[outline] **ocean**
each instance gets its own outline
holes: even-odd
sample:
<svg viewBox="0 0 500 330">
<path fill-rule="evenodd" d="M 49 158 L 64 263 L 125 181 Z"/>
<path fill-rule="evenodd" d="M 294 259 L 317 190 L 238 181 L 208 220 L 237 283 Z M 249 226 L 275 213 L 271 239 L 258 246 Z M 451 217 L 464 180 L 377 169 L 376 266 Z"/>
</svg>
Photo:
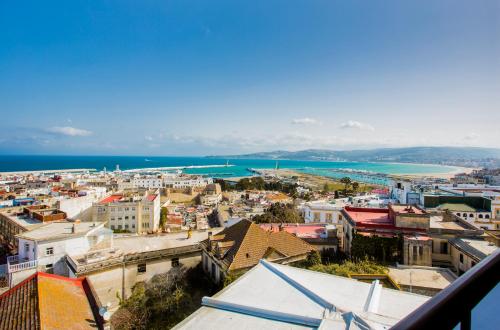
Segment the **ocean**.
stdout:
<svg viewBox="0 0 500 330">
<path fill-rule="evenodd" d="M 118 166 L 122 170 L 165 167 L 200 166 L 206 166 L 202 168 L 193 168 L 183 169 L 184 173 L 224 178 L 225 177 L 237 177 L 253 175 L 248 169 L 274 169 L 278 161 L 262 159 L 238 159 L 195 157 L 152 157 L 130 156 L 76 156 L 0 155 L 0 172 L 70 169 L 88 169 L 101 170 L 105 168 L 110 172 Z M 384 184 L 388 180 L 381 177 L 376 177 L 372 175 L 364 175 L 363 172 L 370 173 L 395 174 L 444 174 L 456 171 L 455 167 L 449 166 L 393 163 L 352 162 L 309 161 L 287 160 L 279 160 L 278 164 L 280 169 L 291 169 L 306 173 L 321 175 L 336 178 L 348 176 L 355 180 L 364 182 Z M 228 163 L 233 166 L 223 167 L 208 167 L 215 165 L 224 165 Z"/>
</svg>

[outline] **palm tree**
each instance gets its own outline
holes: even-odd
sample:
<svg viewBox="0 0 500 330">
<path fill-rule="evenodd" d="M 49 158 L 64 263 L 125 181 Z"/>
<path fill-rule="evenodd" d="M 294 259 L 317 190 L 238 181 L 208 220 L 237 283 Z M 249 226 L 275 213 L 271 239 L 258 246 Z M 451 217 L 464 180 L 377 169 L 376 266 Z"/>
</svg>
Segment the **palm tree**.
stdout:
<svg viewBox="0 0 500 330">
<path fill-rule="evenodd" d="M 352 184 L 352 188 L 355 193 L 357 191 L 359 187 L 359 183 L 357 182 L 353 182 Z"/>
</svg>

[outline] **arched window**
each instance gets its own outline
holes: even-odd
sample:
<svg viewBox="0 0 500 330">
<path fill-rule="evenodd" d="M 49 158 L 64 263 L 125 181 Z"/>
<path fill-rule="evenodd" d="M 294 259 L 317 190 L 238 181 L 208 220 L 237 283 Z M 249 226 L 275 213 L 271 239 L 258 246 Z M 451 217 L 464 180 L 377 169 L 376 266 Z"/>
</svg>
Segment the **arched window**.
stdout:
<svg viewBox="0 0 500 330">
<path fill-rule="evenodd" d="M 463 213 L 463 217 L 466 218 L 467 218 L 467 214 L 465 213 Z"/>
<path fill-rule="evenodd" d="M 482 219 L 483 217 L 483 215 L 481 214 L 479 214 L 478 218 Z"/>
<path fill-rule="evenodd" d="M 471 213 L 470 215 L 469 213 L 469 217 L 472 218 L 475 216 Z"/>
<path fill-rule="evenodd" d="M 490 217 L 487 213 L 485 216 L 486 219 L 489 219 Z"/>
</svg>

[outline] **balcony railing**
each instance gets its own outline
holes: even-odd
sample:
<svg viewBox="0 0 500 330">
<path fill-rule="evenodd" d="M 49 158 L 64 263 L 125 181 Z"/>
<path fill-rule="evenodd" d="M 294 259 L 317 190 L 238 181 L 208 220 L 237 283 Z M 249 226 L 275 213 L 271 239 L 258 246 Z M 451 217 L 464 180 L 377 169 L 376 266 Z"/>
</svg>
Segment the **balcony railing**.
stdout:
<svg viewBox="0 0 500 330">
<path fill-rule="evenodd" d="M 452 329 L 460 323 L 460 329 L 464 330 L 471 329 L 471 313 L 474 308 L 500 281 L 500 249 L 497 249 L 493 254 L 483 260 L 456 280 L 449 286 L 422 305 L 395 325 L 392 329 Z"/>
<path fill-rule="evenodd" d="M 15 256 L 11 256 L 7 257 L 7 265 L 8 271 L 9 273 L 35 268 L 38 266 L 38 260 L 32 260 L 24 261 L 20 260 L 18 255 L 13 255 Z"/>
</svg>

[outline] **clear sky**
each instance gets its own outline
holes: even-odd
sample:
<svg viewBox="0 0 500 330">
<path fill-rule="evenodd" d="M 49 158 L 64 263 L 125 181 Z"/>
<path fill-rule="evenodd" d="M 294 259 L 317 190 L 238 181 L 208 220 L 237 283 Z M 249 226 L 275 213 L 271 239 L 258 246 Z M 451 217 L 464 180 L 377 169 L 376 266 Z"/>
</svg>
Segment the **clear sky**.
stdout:
<svg viewBox="0 0 500 330">
<path fill-rule="evenodd" d="M 2 0 L 0 6 L 0 154 L 66 154 L 197 155 L 239 153 L 280 149 L 295 150 L 310 148 L 346 149 L 397 146 L 437 145 L 500 147 L 500 2 L 447 0 L 341 1 L 292 0 L 274 1 L 164 0 L 34 1 Z"/>
</svg>

